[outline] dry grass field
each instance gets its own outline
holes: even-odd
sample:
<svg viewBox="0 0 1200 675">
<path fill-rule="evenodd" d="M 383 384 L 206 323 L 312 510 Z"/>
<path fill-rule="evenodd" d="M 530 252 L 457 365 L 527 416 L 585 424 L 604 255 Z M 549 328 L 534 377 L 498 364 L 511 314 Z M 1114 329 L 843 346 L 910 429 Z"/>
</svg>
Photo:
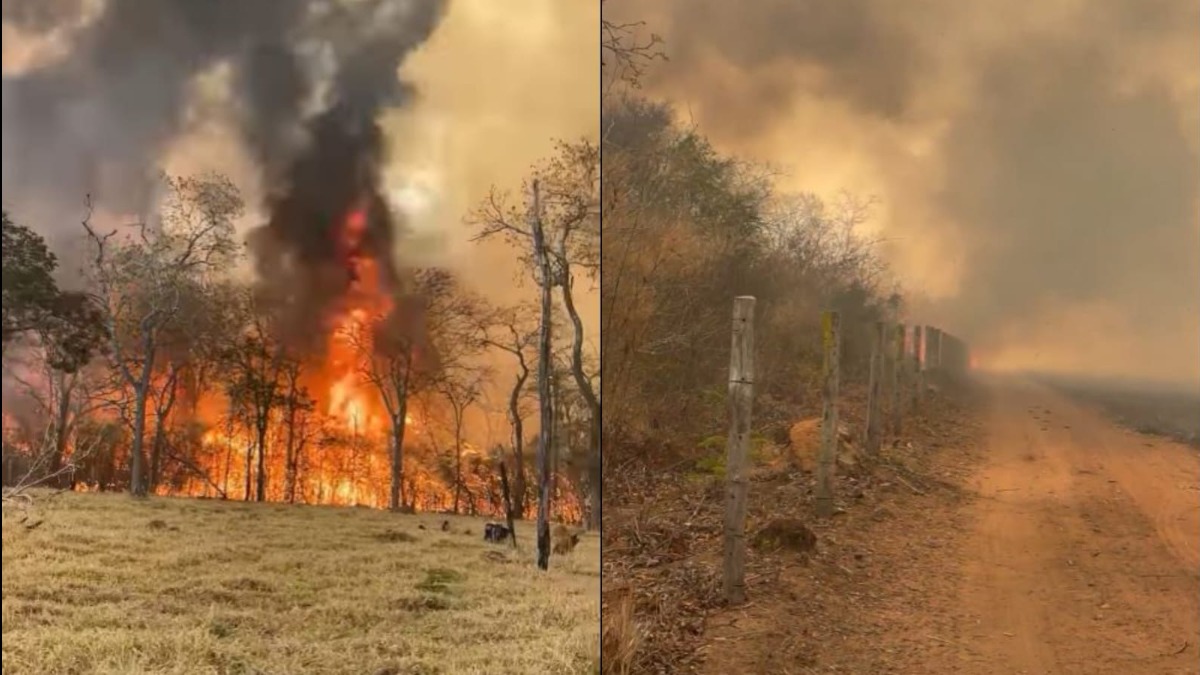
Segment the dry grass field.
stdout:
<svg viewBox="0 0 1200 675">
<path fill-rule="evenodd" d="M 7 508 L 3 524 L 3 672 L 7 675 L 92 673 L 127 674 L 306 674 L 399 675 L 413 673 L 598 673 L 600 594 L 599 537 L 588 533 L 571 555 L 552 556 L 550 573 L 541 573 L 533 566 L 533 526 L 518 523 L 519 557 L 509 547 L 483 542 L 483 519 L 450 516 L 451 532 L 441 531 L 442 515 L 405 516 L 364 509 L 253 504 L 157 498 L 139 504 L 126 495 L 68 494 L 42 499 L 25 525 Z"/>
</svg>

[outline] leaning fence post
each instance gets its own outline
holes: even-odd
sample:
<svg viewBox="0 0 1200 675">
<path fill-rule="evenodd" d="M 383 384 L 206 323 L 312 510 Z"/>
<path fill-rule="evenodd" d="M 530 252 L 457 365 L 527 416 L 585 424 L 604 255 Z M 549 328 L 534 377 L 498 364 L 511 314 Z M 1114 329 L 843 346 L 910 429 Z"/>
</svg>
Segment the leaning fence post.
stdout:
<svg viewBox="0 0 1200 675">
<path fill-rule="evenodd" d="M 754 296 L 738 296 L 734 300 L 731 355 L 729 381 L 729 402 L 731 422 L 727 443 L 726 475 L 727 479 L 727 499 L 724 529 L 724 596 L 730 604 L 740 604 L 746 600 L 744 572 L 745 552 L 745 521 L 747 506 L 747 490 L 746 461 L 750 437 L 754 374 L 753 351 L 753 324 L 755 301 Z"/>
<path fill-rule="evenodd" d="M 824 358 L 822 391 L 823 397 L 823 414 L 821 426 L 821 444 L 817 472 L 816 499 L 817 516 L 828 517 L 833 515 L 833 475 L 839 439 L 838 428 L 838 412 L 837 408 L 839 384 L 841 330 L 839 312 L 825 311 L 822 317 L 822 337 Z"/>
<path fill-rule="evenodd" d="M 881 421 L 884 368 L 886 341 L 886 324 L 881 321 L 876 323 L 872 346 L 869 377 L 868 402 L 865 445 L 868 452 L 875 454 L 879 452 L 881 444 Z"/>
<path fill-rule="evenodd" d="M 905 324 L 899 323 L 895 326 L 894 343 L 892 347 L 891 393 L 891 430 L 893 434 L 900 435 L 902 428 L 902 411 L 901 407 L 904 399 L 900 384 L 901 372 L 905 359 L 904 351 L 905 343 Z"/>
</svg>

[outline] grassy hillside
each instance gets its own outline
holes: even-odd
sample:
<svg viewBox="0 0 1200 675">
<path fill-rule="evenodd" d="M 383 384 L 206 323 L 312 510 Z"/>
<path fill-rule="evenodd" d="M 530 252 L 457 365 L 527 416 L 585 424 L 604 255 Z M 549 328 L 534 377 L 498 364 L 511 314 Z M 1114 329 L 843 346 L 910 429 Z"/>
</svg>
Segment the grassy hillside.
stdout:
<svg viewBox="0 0 1200 675">
<path fill-rule="evenodd" d="M 3 525 L 3 672 L 7 675 L 82 673 L 218 673 L 398 675 L 402 673 L 595 673 L 598 656 L 600 567 L 598 537 L 586 534 L 573 554 L 552 557 L 550 573 L 540 573 L 533 565 L 532 525 L 518 524 L 521 553 L 482 541 L 483 519 L 450 517 L 451 531 L 441 531 L 443 516 L 407 516 L 363 509 L 255 504 L 160 498 L 138 503 L 125 495 L 67 494 L 41 499 L 28 521 L 6 507 Z"/>
</svg>

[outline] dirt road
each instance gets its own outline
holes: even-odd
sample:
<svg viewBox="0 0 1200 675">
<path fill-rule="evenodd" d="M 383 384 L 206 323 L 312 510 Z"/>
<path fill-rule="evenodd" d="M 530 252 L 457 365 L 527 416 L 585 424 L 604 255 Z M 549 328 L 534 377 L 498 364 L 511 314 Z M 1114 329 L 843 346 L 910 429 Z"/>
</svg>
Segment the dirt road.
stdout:
<svg viewBox="0 0 1200 675">
<path fill-rule="evenodd" d="M 1157 674 L 1200 673 L 1200 458 L 1194 449 L 1127 431 L 1059 394 L 1026 381 L 990 381 L 995 396 L 987 424 L 986 461 L 971 483 L 981 496 L 968 507 L 972 529 L 961 538 L 958 555 L 952 557 L 963 611 L 954 630 L 961 674 Z"/>
</svg>

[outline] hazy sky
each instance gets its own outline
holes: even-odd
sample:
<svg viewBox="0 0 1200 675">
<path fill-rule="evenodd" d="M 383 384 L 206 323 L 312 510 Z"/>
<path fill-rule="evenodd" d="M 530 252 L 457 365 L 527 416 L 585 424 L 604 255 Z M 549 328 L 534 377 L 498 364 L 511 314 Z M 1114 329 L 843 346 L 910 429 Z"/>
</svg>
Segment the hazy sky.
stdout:
<svg viewBox="0 0 1200 675">
<path fill-rule="evenodd" d="M 650 94 L 670 100 L 722 149 L 784 168 L 779 188 L 830 194 L 843 188 L 882 199 L 875 224 L 902 281 L 914 297 L 928 298 L 914 307 L 915 319 L 939 323 L 971 340 L 985 363 L 997 366 L 1063 369 L 1200 381 L 1200 5 L 1192 0 L 1050 0 L 1040 3 L 858 0 L 831 2 L 783 0 L 610 0 L 605 8 L 614 18 L 646 20 L 648 29 L 662 35 L 670 61 L 653 66 L 646 87 Z"/>
<path fill-rule="evenodd" d="M 495 302 L 509 303 L 533 294 L 529 285 L 517 286 L 514 253 L 501 243 L 470 244 L 471 231 L 461 222 L 467 212 L 487 196 L 490 187 L 517 188 L 533 164 L 552 153 L 555 139 L 596 138 L 599 126 L 599 5 L 592 0 L 452 0 L 431 34 L 405 59 L 398 75 L 414 92 L 383 118 L 390 152 L 384 169 L 385 189 L 406 212 L 412 235 L 397 243 L 397 255 L 410 263 L 446 265 Z M 259 205 L 262 172 L 253 148 L 247 148 L 237 126 L 245 112 L 230 90 L 235 75 L 221 65 L 196 72 L 194 63 L 234 42 L 229 30 L 186 3 L 162 12 L 191 12 L 200 25 L 183 29 L 184 36 L 163 36 L 110 44 L 107 49 L 128 60 L 89 65 L 72 65 L 56 78 L 25 78 L 43 65 L 71 61 L 75 30 L 96 18 L 102 0 L 5 0 L 3 50 L 5 105 L 4 205 L 18 220 L 39 230 L 58 247 L 78 235 L 84 194 L 91 192 L 115 211 L 137 214 L 138 183 L 160 166 L 177 175 L 213 170 L 229 175 L 243 191 L 251 211 L 242 226 L 249 229 L 263 221 Z M 238 7 L 237 29 L 258 36 L 287 20 L 302 21 L 287 14 L 296 3 L 248 2 Z M 598 296 L 581 287 L 580 309 L 593 339 L 598 339 Z M 109 34 L 135 34 L 140 28 L 134 20 L 105 29 Z M 19 91 L 27 103 L 41 97 L 52 103 L 41 113 L 7 93 Z M 508 388 L 508 362 L 502 359 L 496 386 Z M 128 57 L 137 50 L 164 51 L 160 58 Z M 135 10 L 139 0 L 107 0 Z M 497 427 L 494 442 L 506 441 L 508 430 Z M 83 87 L 61 86 L 77 80 Z M 203 30 L 212 34 L 193 40 Z"/>
</svg>

